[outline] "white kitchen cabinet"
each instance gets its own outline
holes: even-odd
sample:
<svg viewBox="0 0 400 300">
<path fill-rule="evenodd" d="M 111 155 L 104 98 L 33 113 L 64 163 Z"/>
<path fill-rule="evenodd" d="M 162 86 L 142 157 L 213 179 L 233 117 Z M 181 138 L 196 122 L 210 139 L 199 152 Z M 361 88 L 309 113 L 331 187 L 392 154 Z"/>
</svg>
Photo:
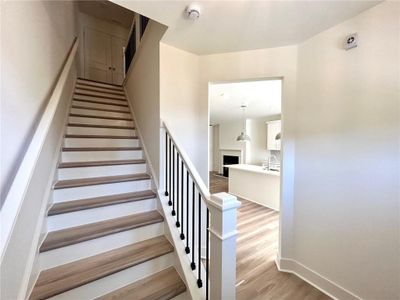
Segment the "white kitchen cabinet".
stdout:
<svg viewBox="0 0 400 300">
<path fill-rule="evenodd" d="M 273 121 L 267 122 L 267 150 L 281 150 L 281 141 L 280 137 L 281 133 L 281 120 L 276 120 L 278 121 Z"/>
</svg>

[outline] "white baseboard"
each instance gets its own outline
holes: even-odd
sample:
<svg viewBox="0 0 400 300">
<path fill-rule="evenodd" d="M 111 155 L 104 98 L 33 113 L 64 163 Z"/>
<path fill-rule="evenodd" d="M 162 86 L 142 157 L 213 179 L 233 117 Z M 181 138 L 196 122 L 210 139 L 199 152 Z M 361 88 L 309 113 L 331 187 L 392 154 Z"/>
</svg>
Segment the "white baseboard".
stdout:
<svg viewBox="0 0 400 300">
<path fill-rule="evenodd" d="M 361 298 L 337 284 L 314 271 L 300 263 L 292 259 L 282 258 L 278 256 L 275 261 L 278 269 L 280 271 L 294 274 L 310 284 L 316 288 L 334 299 L 359 300 Z"/>
</svg>

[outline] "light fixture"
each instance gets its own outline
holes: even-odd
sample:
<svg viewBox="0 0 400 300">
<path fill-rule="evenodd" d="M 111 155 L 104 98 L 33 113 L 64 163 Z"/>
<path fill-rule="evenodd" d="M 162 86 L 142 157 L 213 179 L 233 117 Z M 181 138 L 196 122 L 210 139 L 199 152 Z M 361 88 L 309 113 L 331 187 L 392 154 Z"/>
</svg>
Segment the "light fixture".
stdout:
<svg viewBox="0 0 400 300">
<path fill-rule="evenodd" d="M 199 6 L 195 5 L 196 4 L 190 4 L 186 9 L 186 15 L 188 19 L 193 20 L 197 20 L 200 16 L 200 10 Z"/>
<path fill-rule="evenodd" d="M 245 110 L 247 107 L 246 103 L 241 105 L 242 112 L 243 130 L 239 136 L 238 136 L 236 140 L 240 142 L 244 142 L 248 141 L 249 142 L 251 141 L 250 137 L 246 134 L 245 133 Z"/>
<path fill-rule="evenodd" d="M 241 132 L 241 134 L 237 137 L 237 141 L 242 142 L 244 142 L 249 141 L 250 143 L 250 137 L 246 134 L 243 133 L 245 132 Z"/>
</svg>

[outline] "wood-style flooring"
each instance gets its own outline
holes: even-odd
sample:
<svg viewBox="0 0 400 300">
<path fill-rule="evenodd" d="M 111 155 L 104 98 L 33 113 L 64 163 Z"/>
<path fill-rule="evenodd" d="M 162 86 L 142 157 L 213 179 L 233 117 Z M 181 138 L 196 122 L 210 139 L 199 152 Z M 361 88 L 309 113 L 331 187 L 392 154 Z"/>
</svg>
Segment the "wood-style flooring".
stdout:
<svg viewBox="0 0 400 300">
<path fill-rule="evenodd" d="M 278 245 L 279 219 L 279 213 L 273 210 L 240 198 L 242 204 L 238 211 L 238 230 L 239 232 L 237 242 L 237 282 L 236 291 L 238 300 L 279 299 L 301 300 L 332 299 L 295 275 L 277 271 L 275 261 Z M 228 179 L 210 172 L 210 193 L 228 192 Z"/>
</svg>

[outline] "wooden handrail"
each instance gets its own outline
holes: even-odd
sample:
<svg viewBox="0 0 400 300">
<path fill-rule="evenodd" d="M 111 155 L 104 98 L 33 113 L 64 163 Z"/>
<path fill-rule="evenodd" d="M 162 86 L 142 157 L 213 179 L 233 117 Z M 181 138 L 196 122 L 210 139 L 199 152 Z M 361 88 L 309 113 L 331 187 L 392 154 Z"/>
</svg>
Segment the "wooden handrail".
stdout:
<svg viewBox="0 0 400 300">
<path fill-rule="evenodd" d="M 62 95 L 63 89 L 67 80 L 77 52 L 78 46 L 78 39 L 75 37 L 61 70 L 62 70 L 58 78 L 44 112 L 37 127 L 27 150 L 17 172 L 6 197 L 5 201 L 1 210 L 1 262 L 6 249 L 23 201 L 25 197 L 29 185 L 39 156 L 58 106 Z"/>
</svg>

